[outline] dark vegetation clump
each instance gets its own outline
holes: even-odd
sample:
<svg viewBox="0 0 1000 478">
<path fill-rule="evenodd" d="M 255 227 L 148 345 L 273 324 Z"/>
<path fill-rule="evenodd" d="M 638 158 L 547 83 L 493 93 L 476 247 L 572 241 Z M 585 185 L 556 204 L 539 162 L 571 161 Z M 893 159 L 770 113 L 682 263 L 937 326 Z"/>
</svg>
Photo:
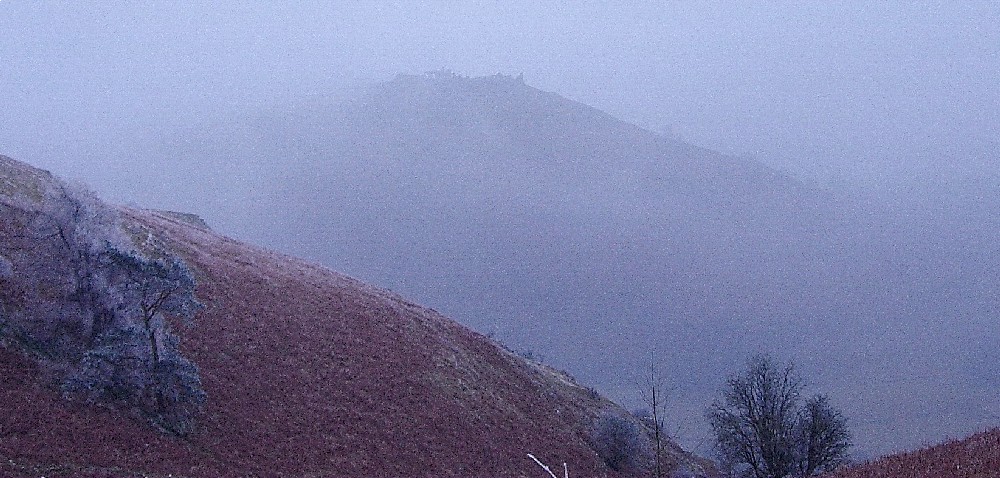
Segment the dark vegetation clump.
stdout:
<svg viewBox="0 0 1000 478">
<path fill-rule="evenodd" d="M 646 470 L 651 459 L 651 451 L 649 438 L 640 425 L 630 418 L 610 413 L 606 413 L 598 418 L 595 424 L 592 437 L 595 450 L 608 467 L 616 471 L 637 473 Z"/>
<path fill-rule="evenodd" d="M 137 410 L 166 432 L 183 436 L 193 432 L 195 419 L 206 398 L 196 366 L 180 354 L 178 338 L 169 330 L 168 317 L 190 322 L 200 305 L 194 297 L 195 282 L 191 271 L 146 229 L 125 227 L 116 212 L 85 191 L 66 186 L 53 178 L 49 184 L 40 184 L 37 197 L 0 196 L 0 214 L 4 219 L 0 236 L 0 338 L 47 363 L 59 374 L 64 395 L 70 400 Z"/>
</svg>

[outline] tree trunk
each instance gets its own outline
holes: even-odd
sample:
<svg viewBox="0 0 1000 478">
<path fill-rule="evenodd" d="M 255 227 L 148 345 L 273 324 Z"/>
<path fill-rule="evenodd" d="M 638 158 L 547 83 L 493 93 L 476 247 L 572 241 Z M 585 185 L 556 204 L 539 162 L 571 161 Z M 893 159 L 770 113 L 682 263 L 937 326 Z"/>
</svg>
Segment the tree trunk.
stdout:
<svg viewBox="0 0 1000 478">
<path fill-rule="evenodd" d="M 152 327 L 152 317 L 147 317 L 145 321 L 146 328 L 148 336 L 151 354 L 151 362 L 154 367 L 160 362 L 159 354 L 159 349 L 156 329 Z"/>
</svg>

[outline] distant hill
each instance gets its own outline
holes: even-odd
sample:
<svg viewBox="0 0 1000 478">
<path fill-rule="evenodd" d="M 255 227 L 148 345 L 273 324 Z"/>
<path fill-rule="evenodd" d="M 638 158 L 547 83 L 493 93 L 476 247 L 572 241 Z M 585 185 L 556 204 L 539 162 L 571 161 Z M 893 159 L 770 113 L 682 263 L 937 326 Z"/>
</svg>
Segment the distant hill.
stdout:
<svg viewBox="0 0 1000 478">
<path fill-rule="evenodd" d="M 510 341 L 532 348 L 553 348 L 568 364 L 583 358 L 570 345 L 605 340 L 609 334 L 663 333 L 663 320 L 708 321 L 724 327 L 729 319 L 716 311 L 740 308 L 753 315 L 756 330 L 778 320 L 745 308 L 767 301 L 797 300 L 794 295 L 805 288 L 828 300 L 825 269 L 836 224 L 842 214 L 836 198 L 753 162 L 708 151 L 642 129 L 587 106 L 529 86 L 514 78 L 499 75 L 479 78 L 435 74 L 401 75 L 350 101 L 327 103 L 319 98 L 263 115 L 253 130 L 255 156 L 241 159 L 255 167 L 249 187 L 255 214 L 267 216 L 272 226 L 245 231 L 249 239 L 317 260 L 427 301 L 483 331 L 493 330 Z M 601 373 L 619 374 L 629 360 Z M 622 343 L 604 343 L 597 345 L 620 350 Z"/>
<path fill-rule="evenodd" d="M 573 476 L 622 476 L 609 469 L 595 451 L 592 431 L 598 417 L 607 413 L 628 416 L 622 409 L 557 370 L 522 358 L 436 312 L 322 267 L 222 237 L 185 215 L 107 206 L 95 198 L 85 199 L 48 173 L 0 156 L 0 275 L 0 372 L 5 378 L 0 391 L 0 469 L 5 476 L 87 477 L 408 476 L 540 476 L 541 471 L 526 455 L 532 452 L 554 467 L 567 461 Z M 128 293 L 131 286 L 153 287 L 160 267 L 178 257 L 195 278 L 195 296 L 201 306 L 187 324 L 172 313 L 156 314 L 152 325 L 133 321 L 132 306 L 147 303 L 131 304 Z M 162 381 L 180 379 L 159 374 L 138 383 L 147 365 L 165 363 L 167 354 L 191 364 L 189 385 L 204 392 L 181 429 L 166 411 L 177 399 Z M 669 444 L 670 465 L 711 475 L 711 465 Z M 78 399 L 66 376 L 90 379 L 84 399 Z M 159 337 L 159 361 L 149 362 L 146 338 Z M 153 332 L 137 342 L 108 330 Z M 100 365 L 95 372 L 109 375 L 80 375 L 89 359 Z M 141 275 L 122 276 L 131 262 L 139 262 Z M 75 251 L 63 262 L 58 252 Z M 149 403 L 146 393 L 159 398 Z"/>
<path fill-rule="evenodd" d="M 667 372 L 676 391 L 671 399 L 673 431 L 708 454 L 703 414 L 724 380 L 751 354 L 763 351 L 794 361 L 850 418 L 862 456 L 877 454 L 978 430 L 998 413 L 981 405 L 1000 392 L 994 365 L 1000 358 L 990 338 L 1000 335 L 1000 275 L 994 274 L 1000 225 L 996 186 L 987 182 L 952 196 L 914 190 L 856 196 L 812 187 L 748 159 L 727 156 L 642 129 L 593 108 L 502 75 L 473 78 L 438 72 L 424 75 L 402 75 L 352 95 L 316 96 L 245 113 L 217 124 L 190 126 L 168 135 L 152 183 L 167 186 L 157 196 L 182 202 L 159 207 L 197 212 L 218 231 L 312 260 L 400 293 L 561 368 L 638 409 L 637 390 L 651 357 Z"/>
<path fill-rule="evenodd" d="M 1000 429 L 994 429 L 959 440 L 952 440 L 942 444 L 921 449 L 917 451 L 892 455 L 822 476 L 829 478 L 992 478 L 1000 476 Z"/>
</svg>

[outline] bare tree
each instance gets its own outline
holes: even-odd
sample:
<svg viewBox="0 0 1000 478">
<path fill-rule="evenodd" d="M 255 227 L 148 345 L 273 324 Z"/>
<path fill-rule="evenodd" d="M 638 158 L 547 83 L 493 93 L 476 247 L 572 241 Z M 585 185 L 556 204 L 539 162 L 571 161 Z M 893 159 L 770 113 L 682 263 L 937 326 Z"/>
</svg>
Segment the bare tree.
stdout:
<svg viewBox="0 0 1000 478">
<path fill-rule="evenodd" d="M 654 359 L 655 354 L 651 354 L 648 374 L 642 392 L 642 398 L 649 410 L 649 420 L 653 435 L 652 439 L 653 451 L 653 477 L 658 478 L 663 477 L 664 469 L 662 456 L 666 439 L 664 418 L 666 401 L 666 392 L 661 375 Z"/>
<path fill-rule="evenodd" d="M 800 412 L 796 437 L 798 441 L 798 471 L 801 476 L 810 476 L 833 470 L 846 461 L 847 453 L 852 444 L 851 437 L 846 424 L 846 420 L 839 411 L 833 408 L 825 395 L 814 395 L 805 404 Z"/>
<path fill-rule="evenodd" d="M 759 355 L 750 359 L 744 372 L 728 380 L 721 401 L 716 401 L 708 410 L 707 417 L 716 435 L 717 448 L 723 463 L 735 469 L 736 474 L 761 478 L 783 478 L 794 475 L 806 476 L 834 467 L 842 461 L 850 445 L 846 423 L 839 413 L 830 408 L 825 397 L 814 397 L 801 407 L 801 394 L 803 383 L 791 364 L 781 366 L 767 356 Z"/>
</svg>

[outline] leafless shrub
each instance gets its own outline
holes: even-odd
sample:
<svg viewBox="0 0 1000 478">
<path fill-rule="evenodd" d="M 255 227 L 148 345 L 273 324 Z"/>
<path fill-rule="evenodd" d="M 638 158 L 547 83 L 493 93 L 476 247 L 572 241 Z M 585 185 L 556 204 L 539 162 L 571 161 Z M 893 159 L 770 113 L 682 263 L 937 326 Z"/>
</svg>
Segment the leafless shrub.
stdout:
<svg viewBox="0 0 1000 478">
<path fill-rule="evenodd" d="M 646 469 L 651 459 L 651 454 L 649 438 L 634 420 L 617 414 L 607 413 L 598 418 L 594 428 L 592 438 L 595 449 L 607 466 L 616 471 L 629 472 L 638 472 Z"/>
</svg>

